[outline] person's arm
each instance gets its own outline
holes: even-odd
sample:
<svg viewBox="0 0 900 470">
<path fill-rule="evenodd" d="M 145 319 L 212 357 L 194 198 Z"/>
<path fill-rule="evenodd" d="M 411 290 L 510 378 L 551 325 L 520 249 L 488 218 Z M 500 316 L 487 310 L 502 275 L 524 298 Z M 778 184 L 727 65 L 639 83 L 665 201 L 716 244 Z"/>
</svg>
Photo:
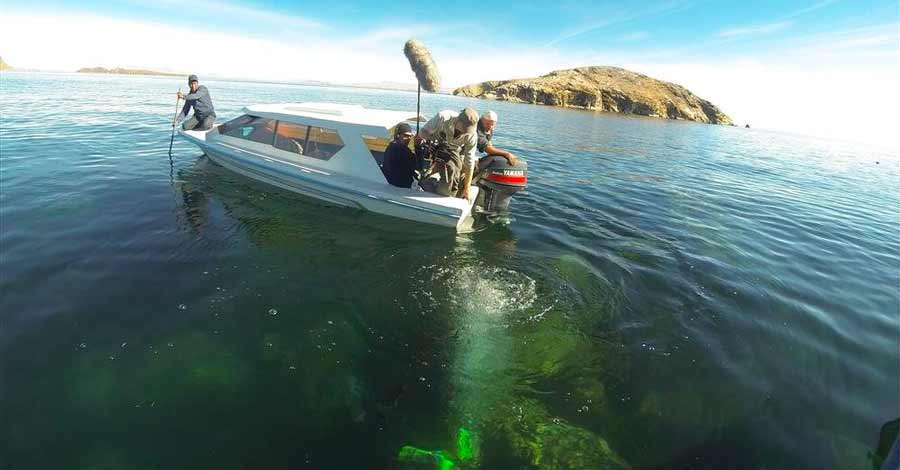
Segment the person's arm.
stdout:
<svg viewBox="0 0 900 470">
<path fill-rule="evenodd" d="M 180 117 L 182 119 L 186 118 L 190 110 L 193 105 L 193 103 L 189 102 L 186 101 L 182 109 L 182 111 Z"/>
<path fill-rule="evenodd" d="M 415 138 L 419 142 L 429 139 L 438 129 L 440 129 L 443 122 L 443 118 L 440 113 L 438 113 L 425 123 L 419 131 Z"/>
<path fill-rule="evenodd" d="M 462 190 L 462 198 L 469 199 L 469 189 L 473 178 L 474 168 L 477 162 L 477 158 L 475 154 L 477 145 L 475 142 L 471 142 L 464 157 L 466 165 L 464 182 Z"/>
<path fill-rule="evenodd" d="M 489 142 L 485 147 L 483 151 L 489 156 L 500 156 L 504 157 L 507 161 L 509 165 L 514 166 L 517 160 L 516 156 L 510 152 L 495 147 Z"/>
<path fill-rule="evenodd" d="M 175 127 L 179 121 L 184 119 L 186 118 L 192 104 L 191 102 L 186 101 L 182 109 L 181 113 L 178 114 L 173 121 L 173 122 L 172 126 Z"/>
</svg>

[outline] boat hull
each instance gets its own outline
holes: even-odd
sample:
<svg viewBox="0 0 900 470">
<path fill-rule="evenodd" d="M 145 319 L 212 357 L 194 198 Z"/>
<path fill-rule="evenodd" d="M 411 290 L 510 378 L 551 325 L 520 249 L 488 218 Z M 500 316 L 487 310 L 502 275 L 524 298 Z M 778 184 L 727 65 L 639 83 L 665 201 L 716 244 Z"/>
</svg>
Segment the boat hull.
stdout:
<svg viewBox="0 0 900 470">
<path fill-rule="evenodd" d="M 355 182 L 334 175 L 254 152 L 215 142 L 207 142 L 196 133 L 180 131 L 179 133 L 198 146 L 213 161 L 234 172 L 282 189 L 340 206 L 365 210 L 393 217 L 434 225 L 453 228 L 458 232 L 471 231 L 474 221 L 471 214 L 472 208 L 471 202 L 462 208 L 445 207 L 435 204 L 428 204 L 429 200 L 447 199 L 438 196 L 407 189 L 389 187 L 387 191 L 382 191 L 365 182 Z"/>
</svg>

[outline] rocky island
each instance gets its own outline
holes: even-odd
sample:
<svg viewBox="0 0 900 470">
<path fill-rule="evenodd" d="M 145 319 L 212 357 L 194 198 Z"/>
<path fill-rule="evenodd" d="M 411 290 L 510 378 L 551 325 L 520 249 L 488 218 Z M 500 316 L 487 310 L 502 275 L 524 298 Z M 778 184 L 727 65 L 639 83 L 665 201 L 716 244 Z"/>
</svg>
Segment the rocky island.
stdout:
<svg viewBox="0 0 900 470">
<path fill-rule="evenodd" d="M 605 66 L 593 66 L 555 71 L 537 78 L 490 81 L 465 86 L 454 90 L 453 95 L 595 110 L 673 119 L 681 119 L 713 124 L 733 125 L 732 120 L 711 102 L 700 98 L 682 86 L 659 80 L 621 68 Z"/>
<path fill-rule="evenodd" d="M 128 75 L 148 75 L 171 76 L 186 76 L 186 74 L 181 74 L 161 72 L 150 70 L 137 69 L 115 68 L 92 67 L 77 69 L 77 73 L 113 74 Z"/>
</svg>

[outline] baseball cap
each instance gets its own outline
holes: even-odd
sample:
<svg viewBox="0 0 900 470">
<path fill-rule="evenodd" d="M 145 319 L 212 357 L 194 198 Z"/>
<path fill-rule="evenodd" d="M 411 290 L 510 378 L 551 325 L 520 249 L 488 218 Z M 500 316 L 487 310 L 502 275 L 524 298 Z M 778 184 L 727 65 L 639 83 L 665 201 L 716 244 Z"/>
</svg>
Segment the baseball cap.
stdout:
<svg viewBox="0 0 900 470">
<path fill-rule="evenodd" d="M 188 83 L 195 81 L 197 81 L 199 82 L 197 75 L 193 74 L 191 74 L 188 78 Z"/>
<path fill-rule="evenodd" d="M 405 123 L 400 123 L 400 124 L 396 126 L 395 133 L 396 137 L 397 136 L 405 134 L 413 135 L 414 134 L 409 124 Z"/>
<path fill-rule="evenodd" d="M 474 109 L 466 107 L 462 110 L 458 116 L 458 120 L 464 124 L 466 128 L 466 132 L 475 132 L 475 128 L 476 124 L 479 119 L 478 113 Z"/>
</svg>

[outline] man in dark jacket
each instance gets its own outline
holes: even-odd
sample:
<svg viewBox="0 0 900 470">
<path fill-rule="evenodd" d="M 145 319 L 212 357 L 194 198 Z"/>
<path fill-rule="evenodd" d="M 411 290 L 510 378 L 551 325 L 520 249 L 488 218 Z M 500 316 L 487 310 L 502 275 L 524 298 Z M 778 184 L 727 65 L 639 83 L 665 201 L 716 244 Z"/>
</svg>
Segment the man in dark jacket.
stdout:
<svg viewBox="0 0 900 470">
<path fill-rule="evenodd" d="M 207 130 L 212 128 L 216 117 L 215 111 L 207 88 L 199 83 L 197 75 L 190 75 L 188 79 L 191 94 L 185 95 L 179 90 L 178 97 L 185 100 L 185 104 L 182 110 L 173 123 L 173 128 L 180 119 L 185 119 L 192 106 L 194 110 L 194 115 L 183 123 L 183 130 Z"/>
<path fill-rule="evenodd" d="M 410 142 L 414 134 L 410 126 L 405 123 L 401 123 L 396 128 L 394 140 L 390 143 L 385 151 L 382 169 L 388 182 L 392 185 L 407 188 L 411 187 L 414 177 L 414 172 L 416 165 L 416 158 L 409 146 Z"/>
</svg>

